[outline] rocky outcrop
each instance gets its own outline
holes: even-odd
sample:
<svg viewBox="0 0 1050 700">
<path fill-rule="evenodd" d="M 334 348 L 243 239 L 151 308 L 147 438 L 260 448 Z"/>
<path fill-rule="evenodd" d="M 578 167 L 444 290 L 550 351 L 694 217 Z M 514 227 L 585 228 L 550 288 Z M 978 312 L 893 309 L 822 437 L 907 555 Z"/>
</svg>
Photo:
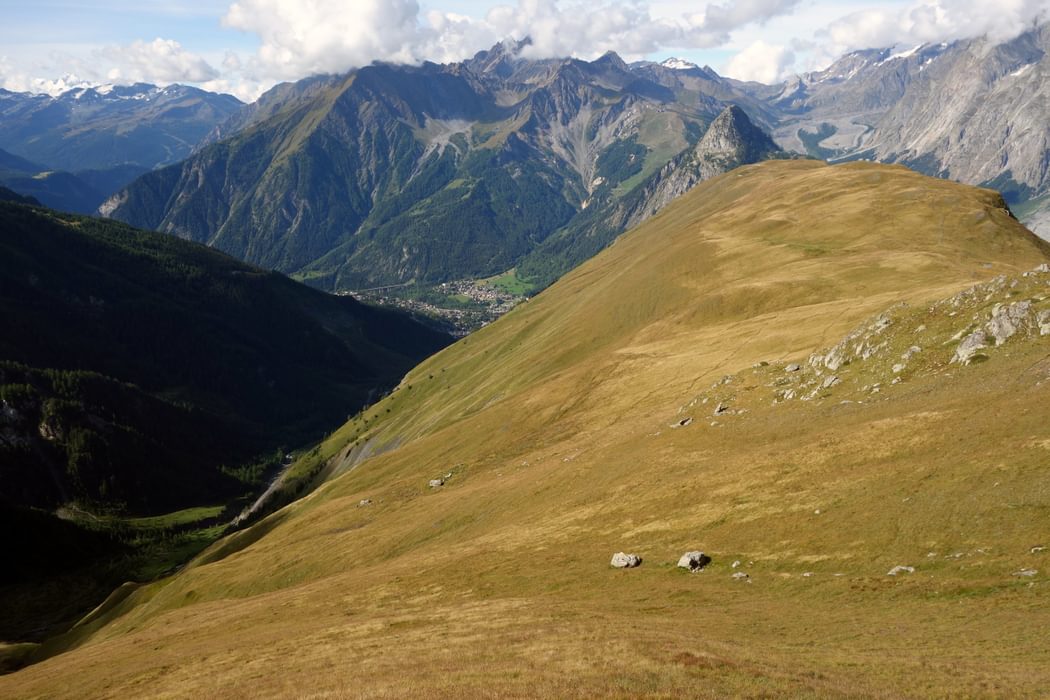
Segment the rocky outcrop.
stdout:
<svg viewBox="0 0 1050 700">
<path fill-rule="evenodd" d="M 704 135 L 694 148 L 676 157 L 661 169 L 658 175 L 648 182 L 632 208 L 625 212 L 623 230 L 631 228 L 655 214 L 672 201 L 699 183 L 740 166 L 784 155 L 781 150 L 768 134 L 754 124 L 740 107 L 731 104 L 710 125 Z"/>
</svg>

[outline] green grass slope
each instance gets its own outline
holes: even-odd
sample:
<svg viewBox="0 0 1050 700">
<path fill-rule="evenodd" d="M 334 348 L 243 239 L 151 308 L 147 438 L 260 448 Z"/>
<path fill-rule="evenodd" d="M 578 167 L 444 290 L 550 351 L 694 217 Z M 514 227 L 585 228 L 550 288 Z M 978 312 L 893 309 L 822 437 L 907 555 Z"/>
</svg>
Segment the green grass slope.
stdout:
<svg viewBox="0 0 1050 700">
<path fill-rule="evenodd" d="M 70 633 L 38 650 L 35 665 L 0 679 L 0 693 L 18 697 L 207 695 L 277 697 L 307 693 L 372 697 L 589 697 L 784 696 L 797 697 L 1036 696 L 1047 684 L 1045 514 L 1050 506 L 1046 389 L 1050 375 L 1041 313 L 1050 309 L 1050 273 L 1023 274 L 1050 259 L 1050 249 L 1012 219 L 998 194 L 920 176 L 901 167 L 792 161 L 745 167 L 704 183 L 535 298 L 416 367 L 391 395 L 349 423 L 296 466 L 305 475 L 321 467 L 328 478 L 313 494 L 212 547 L 175 577 L 120 595 Z M 951 362 L 962 338 L 984 332 L 983 361 Z M 682 552 L 700 549 L 714 559 L 704 572 L 691 574 L 674 567 Z M 999 346 L 984 329 L 1012 308 L 1015 329 Z M 620 550 L 643 556 L 640 569 L 611 570 L 609 557 Z M 897 564 L 915 567 L 911 574 L 886 575 Z"/>
</svg>

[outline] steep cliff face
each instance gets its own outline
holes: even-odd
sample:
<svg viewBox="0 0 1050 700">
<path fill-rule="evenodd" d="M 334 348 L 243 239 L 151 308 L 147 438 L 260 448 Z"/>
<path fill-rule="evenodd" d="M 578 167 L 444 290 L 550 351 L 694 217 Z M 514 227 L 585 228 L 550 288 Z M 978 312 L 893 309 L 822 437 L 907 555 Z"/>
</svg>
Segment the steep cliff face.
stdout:
<svg viewBox="0 0 1050 700">
<path fill-rule="evenodd" d="M 879 121 L 868 145 L 878 159 L 916 163 L 929 162 L 927 169 L 937 169 L 950 178 L 966 182 L 995 184 L 1012 200 L 1026 199 L 1033 193 L 1046 193 L 1050 187 L 1049 163 L 1050 125 L 1046 118 L 1050 105 L 1050 59 L 1046 58 L 1050 43 L 1050 28 L 1045 27 L 998 46 L 984 40 L 969 42 L 931 62 L 912 82 L 908 91 Z"/>
<path fill-rule="evenodd" d="M 780 119 L 773 136 L 786 148 L 833 160 L 862 158 L 908 165 L 924 173 L 1000 189 L 1012 206 L 1034 215 L 1025 221 L 1050 236 L 1035 208 L 1022 205 L 1050 193 L 1050 123 L 1044 118 L 1050 108 L 1050 26 L 1044 24 L 1001 44 L 985 38 L 907 48 L 860 51 L 848 54 L 824 71 L 800 76 L 782 85 L 778 94 L 766 97 L 779 111 Z"/>
</svg>

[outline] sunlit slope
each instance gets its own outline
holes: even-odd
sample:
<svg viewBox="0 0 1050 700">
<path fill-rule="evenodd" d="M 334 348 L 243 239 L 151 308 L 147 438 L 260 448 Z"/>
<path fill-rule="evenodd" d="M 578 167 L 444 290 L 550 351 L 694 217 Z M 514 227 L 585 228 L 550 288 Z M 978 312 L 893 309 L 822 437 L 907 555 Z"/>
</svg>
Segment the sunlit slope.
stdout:
<svg viewBox="0 0 1050 700">
<path fill-rule="evenodd" d="M 300 470 L 305 475 L 331 454 L 331 479 L 309 497 L 217 546 L 176 577 L 120 598 L 50 649 L 74 648 L 0 680 L 2 696 L 169 695 L 550 696 L 817 695 L 1035 695 L 1047 686 L 1048 592 L 1041 553 L 1050 503 L 1047 340 L 1031 322 L 981 362 L 949 364 L 958 337 L 1003 300 L 1031 300 L 1033 314 L 1048 308 L 1046 277 L 1020 275 L 1049 259 L 1047 248 L 1009 216 L 994 193 L 921 177 L 899 167 L 775 162 L 744 168 L 703 184 L 541 295 L 421 365 L 387 398 L 331 438 Z M 879 355 L 831 371 L 807 362 L 886 309 L 895 309 Z M 960 305 L 928 305 L 1001 274 L 1008 280 Z M 707 571 L 692 575 L 673 567 L 681 553 L 695 548 L 714 557 Z M 645 558 L 638 570 L 611 571 L 608 558 L 621 549 Z M 803 399 L 780 400 L 785 388 L 819 386 L 831 375 L 839 382 Z M 918 341 L 925 349 L 903 372 L 888 363 Z M 895 564 L 916 567 L 912 574 L 885 576 Z"/>
</svg>

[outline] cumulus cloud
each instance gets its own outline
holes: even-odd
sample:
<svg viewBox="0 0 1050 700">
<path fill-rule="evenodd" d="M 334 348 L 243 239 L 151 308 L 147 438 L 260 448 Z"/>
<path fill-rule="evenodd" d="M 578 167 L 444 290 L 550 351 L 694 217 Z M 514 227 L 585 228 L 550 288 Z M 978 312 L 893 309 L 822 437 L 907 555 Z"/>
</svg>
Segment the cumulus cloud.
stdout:
<svg viewBox="0 0 1050 700">
<path fill-rule="evenodd" d="M 725 71 L 727 76 L 741 80 L 772 84 L 781 80 L 790 74 L 795 61 L 795 54 L 785 46 L 769 44 L 762 40 L 757 40 L 733 57 L 726 66 Z"/>
<path fill-rule="evenodd" d="M 307 4 L 296 0 L 239 0 L 231 5 L 222 22 L 227 26 L 259 35 L 260 41 L 255 70 L 278 79 L 293 79 L 316 73 L 337 73 L 378 60 L 405 63 L 460 60 L 507 38 L 532 38 L 525 55 L 533 58 L 567 56 L 594 57 L 611 49 L 628 57 L 640 57 L 664 48 L 709 48 L 726 43 L 732 31 L 791 11 L 800 0 L 727 0 L 707 5 L 702 11 L 671 17 L 655 17 L 644 0 L 606 0 L 600 3 L 563 0 L 520 0 L 514 5 L 497 5 L 479 19 L 435 10 L 422 13 L 416 0 L 313 0 Z"/>
<path fill-rule="evenodd" d="M 113 82 L 149 82 L 163 85 L 167 84 L 189 82 L 197 83 L 217 79 L 220 73 L 201 57 L 184 49 L 179 42 L 169 39 L 157 38 L 150 42 L 136 41 L 128 45 L 107 47 L 98 52 L 100 57 L 114 65 L 107 73 L 107 79 Z"/>
<path fill-rule="evenodd" d="M 834 21 L 818 33 L 818 37 L 824 40 L 825 50 L 833 54 L 858 49 L 891 47 L 896 45 L 941 42 L 985 36 L 996 42 L 1012 39 L 1038 23 L 1050 19 L 1050 0 L 999 0 L 992 2 L 985 0 L 922 0 L 902 8 L 872 9 L 851 14 Z"/>
</svg>

